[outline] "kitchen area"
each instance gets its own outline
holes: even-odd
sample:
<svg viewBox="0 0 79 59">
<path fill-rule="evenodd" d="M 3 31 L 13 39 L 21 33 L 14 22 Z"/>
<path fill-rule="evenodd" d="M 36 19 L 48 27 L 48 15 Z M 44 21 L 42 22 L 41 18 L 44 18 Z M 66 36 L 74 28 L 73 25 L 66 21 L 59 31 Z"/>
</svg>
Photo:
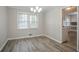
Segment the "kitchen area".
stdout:
<svg viewBox="0 0 79 59">
<path fill-rule="evenodd" d="M 62 40 L 64 45 L 74 48 L 76 51 L 77 47 L 77 13 L 78 15 L 77 11 L 77 7 L 75 6 L 69 6 L 71 7 L 67 7 L 62 10 L 62 17 L 63 15 L 62 20 Z"/>
</svg>

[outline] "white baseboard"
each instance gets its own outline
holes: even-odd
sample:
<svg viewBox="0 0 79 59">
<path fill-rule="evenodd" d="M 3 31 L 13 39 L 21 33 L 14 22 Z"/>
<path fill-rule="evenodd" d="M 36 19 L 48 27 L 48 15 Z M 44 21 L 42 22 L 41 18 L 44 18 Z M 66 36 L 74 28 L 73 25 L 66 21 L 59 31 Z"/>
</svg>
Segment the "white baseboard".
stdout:
<svg viewBox="0 0 79 59">
<path fill-rule="evenodd" d="M 25 38 L 30 38 L 34 37 L 43 36 L 41 33 L 40 35 L 30 36 L 25 36 L 13 38 L 8 38 L 8 40 L 13 40 Z"/>
<path fill-rule="evenodd" d="M 1 46 L 0 51 L 2 51 L 2 50 L 8 41 L 9 40 L 6 40 L 2 47 Z"/>
<path fill-rule="evenodd" d="M 59 43 L 62 43 L 62 41 L 56 40 L 56 39 L 49 36 L 48 35 L 40 34 L 41 35 L 29 36 L 25 36 L 13 38 L 8 38 L 8 40 L 13 40 L 25 38 L 30 38 L 35 37 L 44 36 L 49 38 Z"/>
<path fill-rule="evenodd" d="M 62 43 L 62 41 L 60 41 L 47 35 L 42 35 L 45 36 L 59 43 Z"/>
</svg>

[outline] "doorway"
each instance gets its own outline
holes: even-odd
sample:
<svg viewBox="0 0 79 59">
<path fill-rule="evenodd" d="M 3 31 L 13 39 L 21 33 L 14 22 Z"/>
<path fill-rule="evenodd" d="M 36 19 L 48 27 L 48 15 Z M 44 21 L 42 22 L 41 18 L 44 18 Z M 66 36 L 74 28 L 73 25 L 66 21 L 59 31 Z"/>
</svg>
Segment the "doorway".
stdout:
<svg viewBox="0 0 79 59">
<path fill-rule="evenodd" d="M 69 6 L 71 7 L 67 7 L 62 10 L 62 40 L 64 45 L 71 47 L 75 49 L 77 49 L 77 7 L 75 6 Z"/>
</svg>

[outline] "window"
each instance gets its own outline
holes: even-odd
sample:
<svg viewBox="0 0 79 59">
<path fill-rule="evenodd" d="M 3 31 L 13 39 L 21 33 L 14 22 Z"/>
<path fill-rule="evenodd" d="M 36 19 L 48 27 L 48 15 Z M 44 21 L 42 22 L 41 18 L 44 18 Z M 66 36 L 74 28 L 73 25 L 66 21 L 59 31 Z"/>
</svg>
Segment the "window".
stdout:
<svg viewBox="0 0 79 59">
<path fill-rule="evenodd" d="M 33 28 L 37 28 L 38 26 L 38 22 L 37 15 L 30 15 L 29 13 L 29 15 L 25 13 L 17 13 L 17 28 L 20 29 L 26 29 Z"/>
<path fill-rule="evenodd" d="M 38 25 L 37 24 L 38 20 L 37 22 L 37 16 L 35 15 L 30 15 L 30 28 L 37 28 Z"/>
<path fill-rule="evenodd" d="M 27 15 L 28 14 L 18 13 L 17 18 L 17 25 L 18 29 L 24 29 L 28 28 L 28 24 Z"/>
</svg>

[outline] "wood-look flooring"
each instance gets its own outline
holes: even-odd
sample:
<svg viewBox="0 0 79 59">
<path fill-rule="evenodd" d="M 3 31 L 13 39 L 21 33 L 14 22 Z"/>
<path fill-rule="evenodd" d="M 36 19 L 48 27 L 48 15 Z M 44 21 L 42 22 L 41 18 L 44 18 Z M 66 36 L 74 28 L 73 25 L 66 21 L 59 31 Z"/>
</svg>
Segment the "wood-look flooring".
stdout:
<svg viewBox="0 0 79 59">
<path fill-rule="evenodd" d="M 70 46 L 64 45 L 66 44 L 60 44 L 46 37 L 35 37 L 33 38 L 27 38 L 14 40 L 9 40 L 5 47 L 3 48 L 2 52 L 76 52 L 76 49 L 75 49 Z"/>
</svg>

